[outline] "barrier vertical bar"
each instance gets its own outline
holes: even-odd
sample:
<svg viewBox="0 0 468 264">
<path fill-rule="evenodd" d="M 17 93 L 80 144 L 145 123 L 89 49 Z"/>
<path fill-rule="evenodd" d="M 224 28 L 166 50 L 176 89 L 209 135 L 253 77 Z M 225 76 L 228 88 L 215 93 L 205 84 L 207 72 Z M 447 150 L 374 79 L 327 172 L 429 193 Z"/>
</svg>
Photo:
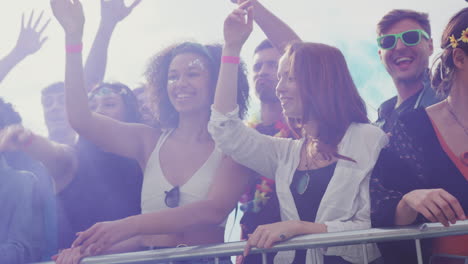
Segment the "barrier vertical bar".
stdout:
<svg viewBox="0 0 468 264">
<path fill-rule="evenodd" d="M 219 264 L 219 257 L 215 257 L 215 264 Z"/>
<path fill-rule="evenodd" d="M 370 263 L 368 261 L 368 257 L 367 244 L 362 244 L 363 253 L 364 259 L 364 263 L 366 264 Z"/>
<path fill-rule="evenodd" d="M 262 254 L 262 264 L 267 264 L 267 254 L 264 252 L 260 253 Z"/>
<path fill-rule="evenodd" d="M 420 239 L 415 239 L 416 250 L 418 262 L 418 264 L 423 264 L 422 256 L 422 252 L 421 247 Z"/>
</svg>

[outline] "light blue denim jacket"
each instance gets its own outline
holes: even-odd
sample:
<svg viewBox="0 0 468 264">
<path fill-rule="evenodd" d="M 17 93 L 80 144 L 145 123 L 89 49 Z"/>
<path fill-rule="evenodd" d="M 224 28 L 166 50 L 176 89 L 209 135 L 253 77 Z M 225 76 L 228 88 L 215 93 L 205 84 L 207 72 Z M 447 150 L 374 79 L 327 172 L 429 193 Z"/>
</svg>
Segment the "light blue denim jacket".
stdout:
<svg viewBox="0 0 468 264">
<path fill-rule="evenodd" d="M 0 263 L 16 264 L 21 263 L 28 263 L 40 260 L 42 247 L 44 243 L 43 228 L 43 215 L 40 196 L 37 186 L 37 181 L 35 175 L 29 172 L 12 170 L 0 154 Z"/>
</svg>

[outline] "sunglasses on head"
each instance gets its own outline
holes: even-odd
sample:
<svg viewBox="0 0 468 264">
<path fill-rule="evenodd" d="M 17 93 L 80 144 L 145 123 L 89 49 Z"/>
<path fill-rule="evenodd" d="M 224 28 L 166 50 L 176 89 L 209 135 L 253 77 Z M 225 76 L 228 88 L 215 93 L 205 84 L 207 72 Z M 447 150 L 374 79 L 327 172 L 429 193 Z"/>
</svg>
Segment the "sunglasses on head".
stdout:
<svg viewBox="0 0 468 264">
<path fill-rule="evenodd" d="M 427 39 L 430 39 L 428 33 L 423 30 L 419 29 L 414 29 L 416 30 L 410 30 L 406 31 L 396 34 L 389 34 L 383 35 L 377 38 L 378 46 L 382 49 L 386 50 L 393 49 L 396 45 L 398 39 L 401 39 L 403 43 L 407 46 L 414 46 L 419 44 L 421 40 L 421 36 L 423 36 Z"/>
<path fill-rule="evenodd" d="M 166 196 L 165 197 L 165 202 L 166 206 L 170 208 L 174 208 L 179 206 L 180 197 L 180 193 L 179 186 L 176 186 L 171 189 L 172 190 L 166 191 L 165 192 Z"/>
</svg>

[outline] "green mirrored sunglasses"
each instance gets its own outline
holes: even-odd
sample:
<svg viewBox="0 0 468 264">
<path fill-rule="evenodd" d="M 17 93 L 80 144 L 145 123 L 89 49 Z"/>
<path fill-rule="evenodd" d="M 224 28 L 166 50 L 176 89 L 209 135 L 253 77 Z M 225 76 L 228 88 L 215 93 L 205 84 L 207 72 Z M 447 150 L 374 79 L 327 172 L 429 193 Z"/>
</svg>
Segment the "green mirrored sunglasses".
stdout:
<svg viewBox="0 0 468 264">
<path fill-rule="evenodd" d="M 427 32 L 423 30 L 419 29 L 414 29 L 416 30 L 410 30 L 406 31 L 396 34 L 389 34 L 383 35 L 377 38 L 377 42 L 379 47 L 382 49 L 386 50 L 393 49 L 396 45 L 398 39 L 401 39 L 403 43 L 407 46 L 414 46 L 419 44 L 421 40 L 421 36 L 423 36 L 427 39 L 431 39 L 430 38 Z"/>
</svg>

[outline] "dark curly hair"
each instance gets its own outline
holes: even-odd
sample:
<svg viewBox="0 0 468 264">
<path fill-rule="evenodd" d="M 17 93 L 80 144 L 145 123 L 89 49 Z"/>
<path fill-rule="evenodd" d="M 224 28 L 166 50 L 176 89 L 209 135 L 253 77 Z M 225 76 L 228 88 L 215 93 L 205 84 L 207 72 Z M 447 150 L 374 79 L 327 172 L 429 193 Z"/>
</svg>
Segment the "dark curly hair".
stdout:
<svg viewBox="0 0 468 264">
<path fill-rule="evenodd" d="M 113 90 L 121 96 L 125 106 L 125 122 L 134 123 L 141 123 L 141 114 L 139 110 L 138 100 L 132 90 L 127 86 L 121 83 L 115 82 L 117 83 L 101 83 L 88 94 L 89 101 L 100 90 L 104 88 L 108 88 Z"/>
<path fill-rule="evenodd" d="M 179 119 L 178 113 L 170 101 L 167 90 L 168 76 L 169 65 L 177 55 L 185 53 L 193 53 L 201 56 L 207 59 L 211 79 L 210 84 L 212 89 L 211 102 L 214 100 L 214 93 L 218 77 L 221 61 L 222 45 L 218 44 L 212 44 L 206 45 L 190 42 L 185 42 L 172 45 L 159 52 L 151 59 L 145 74 L 147 79 L 151 106 L 153 113 L 163 128 L 173 128 L 177 127 Z M 246 67 L 244 63 L 240 63 L 238 77 L 238 91 L 237 102 L 239 106 L 239 114 L 242 119 L 245 115 L 248 107 L 249 87 L 246 71 Z"/>
<path fill-rule="evenodd" d="M 22 120 L 18 112 L 16 112 L 11 104 L 6 102 L 1 98 L 0 99 L 0 129 L 2 129 L 8 126 L 21 123 L 23 121 Z"/>
<path fill-rule="evenodd" d="M 457 42 L 457 48 L 463 50 L 468 56 L 468 43 L 458 40 L 461 36 L 463 31 L 468 28 L 468 8 L 464 8 L 458 12 L 451 18 L 443 32 L 441 42 L 442 53 L 436 61 L 437 64 L 432 76 L 432 85 L 438 94 L 446 96 L 450 93 L 450 90 L 454 80 L 454 73 L 456 69 L 453 59 L 453 48 L 451 44 L 450 37 L 453 36 Z"/>
</svg>

